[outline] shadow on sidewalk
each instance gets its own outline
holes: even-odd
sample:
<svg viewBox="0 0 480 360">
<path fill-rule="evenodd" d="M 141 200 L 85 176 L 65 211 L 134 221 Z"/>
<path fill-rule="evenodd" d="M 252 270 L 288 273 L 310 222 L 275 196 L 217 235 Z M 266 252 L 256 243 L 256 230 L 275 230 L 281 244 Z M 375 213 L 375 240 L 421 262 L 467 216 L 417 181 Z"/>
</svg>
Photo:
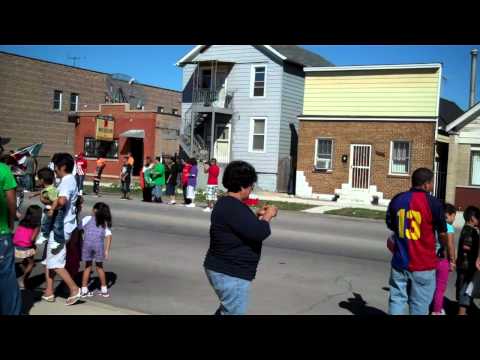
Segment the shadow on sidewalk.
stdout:
<svg viewBox="0 0 480 360">
<path fill-rule="evenodd" d="M 354 315 L 366 316 L 377 315 L 388 315 L 384 311 L 370 306 L 367 306 L 367 302 L 363 299 L 361 295 L 357 293 L 353 293 L 353 297 L 339 303 L 339 307 L 345 309 L 349 311 Z"/>
</svg>

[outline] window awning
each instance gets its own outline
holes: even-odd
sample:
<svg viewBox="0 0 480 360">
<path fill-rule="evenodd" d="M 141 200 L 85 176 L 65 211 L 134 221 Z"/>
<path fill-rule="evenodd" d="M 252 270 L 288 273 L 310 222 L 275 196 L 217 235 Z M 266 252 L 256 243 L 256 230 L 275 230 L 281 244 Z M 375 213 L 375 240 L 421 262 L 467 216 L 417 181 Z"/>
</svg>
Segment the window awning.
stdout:
<svg viewBox="0 0 480 360">
<path fill-rule="evenodd" d="M 145 131 L 142 129 L 133 129 L 124 132 L 120 134 L 120 137 L 135 138 L 145 138 Z"/>
</svg>

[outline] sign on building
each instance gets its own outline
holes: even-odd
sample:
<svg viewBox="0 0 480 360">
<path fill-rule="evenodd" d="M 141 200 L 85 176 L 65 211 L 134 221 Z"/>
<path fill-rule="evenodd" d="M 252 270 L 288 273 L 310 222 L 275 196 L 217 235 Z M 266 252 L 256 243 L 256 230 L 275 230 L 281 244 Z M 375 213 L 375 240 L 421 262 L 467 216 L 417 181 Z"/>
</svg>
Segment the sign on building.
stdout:
<svg viewBox="0 0 480 360">
<path fill-rule="evenodd" d="M 96 140 L 111 141 L 113 141 L 114 136 L 114 122 L 112 117 L 102 116 L 97 116 L 96 121 Z"/>
</svg>

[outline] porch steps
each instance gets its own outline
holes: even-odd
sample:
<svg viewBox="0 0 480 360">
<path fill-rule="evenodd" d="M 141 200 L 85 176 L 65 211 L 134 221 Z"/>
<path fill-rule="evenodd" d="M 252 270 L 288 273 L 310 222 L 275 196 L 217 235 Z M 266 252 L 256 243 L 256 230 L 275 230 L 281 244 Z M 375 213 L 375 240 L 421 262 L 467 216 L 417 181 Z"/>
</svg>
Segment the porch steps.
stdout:
<svg viewBox="0 0 480 360">
<path fill-rule="evenodd" d="M 340 205 L 356 205 L 354 204 L 363 205 L 369 205 L 373 203 L 376 197 L 378 200 L 378 205 L 383 206 L 388 206 L 389 201 L 383 198 L 383 193 L 378 191 L 377 186 L 374 185 L 369 187 L 369 189 L 363 190 L 352 189 L 351 184 L 342 184 L 341 189 L 336 189 L 334 194 L 338 196 L 337 203 Z"/>
</svg>

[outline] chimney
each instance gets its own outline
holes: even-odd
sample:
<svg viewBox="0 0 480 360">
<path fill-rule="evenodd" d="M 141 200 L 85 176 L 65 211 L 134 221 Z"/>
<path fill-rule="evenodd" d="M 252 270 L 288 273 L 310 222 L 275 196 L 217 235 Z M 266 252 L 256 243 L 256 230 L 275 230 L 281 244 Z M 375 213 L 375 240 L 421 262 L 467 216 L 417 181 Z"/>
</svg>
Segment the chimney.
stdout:
<svg viewBox="0 0 480 360">
<path fill-rule="evenodd" d="M 477 58 L 478 50 L 476 49 L 472 49 L 471 54 L 471 72 L 470 87 L 469 108 L 471 108 L 475 105 L 476 101 L 476 91 L 477 69 Z"/>
</svg>

